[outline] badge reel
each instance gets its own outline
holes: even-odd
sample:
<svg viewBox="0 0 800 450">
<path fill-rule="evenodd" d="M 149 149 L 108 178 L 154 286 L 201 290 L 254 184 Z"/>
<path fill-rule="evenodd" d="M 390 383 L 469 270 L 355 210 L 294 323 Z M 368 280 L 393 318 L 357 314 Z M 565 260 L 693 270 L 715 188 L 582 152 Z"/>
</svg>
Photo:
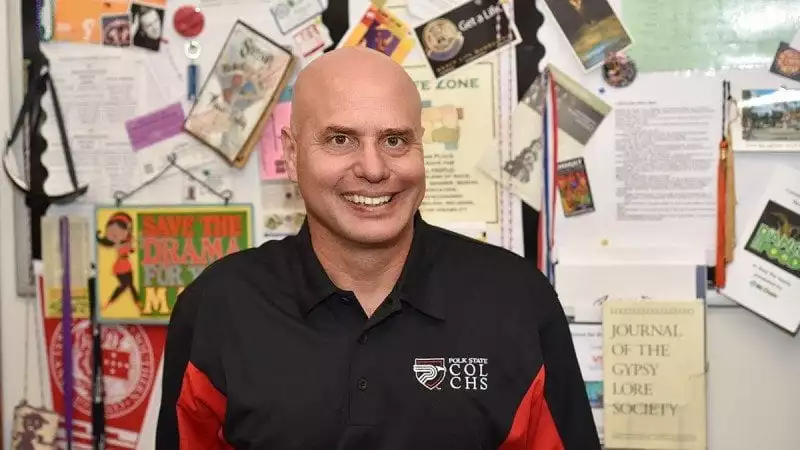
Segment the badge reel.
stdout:
<svg viewBox="0 0 800 450">
<path fill-rule="evenodd" d="M 201 52 L 201 45 L 196 41 L 193 40 L 188 42 L 184 45 L 184 51 L 186 56 L 189 60 L 189 63 L 187 71 L 187 98 L 190 102 L 196 100 L 199 76 L 198 67 L 196 63 L 200 56 Z"/>
<path fill-rule="evenodd" d="M 616 52 L 607 54 L 602 67 L 602 77 L 607 84 L 613 87 L 620 88 L 629 86 L 634 81 L 637 76 L 638 72 L 635 62 L 623 53 Z"/>
</svg>

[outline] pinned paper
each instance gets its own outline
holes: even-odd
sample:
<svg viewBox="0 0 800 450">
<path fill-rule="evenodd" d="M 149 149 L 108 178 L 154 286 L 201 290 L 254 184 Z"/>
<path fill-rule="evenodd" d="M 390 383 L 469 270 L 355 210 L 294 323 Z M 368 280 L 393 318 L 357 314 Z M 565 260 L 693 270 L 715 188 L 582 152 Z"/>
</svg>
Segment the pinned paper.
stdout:
<svg viewBox="0 0 800 450">
<path fill-rule="evenodd" d="M 183 122 L 185 117 L 183 109 L 180 103 L 175 103 L 166 107 L 132 119 L 125 123 L 125 127 L 132 147 L 135 152 L 175 136 L 181 133 L 183 128 Z"/>
<path fill-rule="evenodd" d="M 291 88 L 287 88 L 282 94 L 279 103 L 275 106 L 271 118 L 266 122 L 259 145 L 260 150 L 261 162 L 260 173 L 261 179 L 265 181 L 286 179 L 285 163 L 283 159 L 283 151 L 280 138 L 282 128 L 289 125 L 291 113 Z"/>
</svg>

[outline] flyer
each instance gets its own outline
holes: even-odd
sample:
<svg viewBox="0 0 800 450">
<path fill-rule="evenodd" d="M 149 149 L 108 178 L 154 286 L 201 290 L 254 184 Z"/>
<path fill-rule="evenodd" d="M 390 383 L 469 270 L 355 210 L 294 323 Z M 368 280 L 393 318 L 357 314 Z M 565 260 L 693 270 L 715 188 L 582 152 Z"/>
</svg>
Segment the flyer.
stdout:
<svg viewBox="0 0 800 450">
<path fill-rule="evenodd" d="M 739 237 L 733 260 L 727 268 L 727 283 L 720 293 L 791 334 L 796 334 L 800 328 L 800 253 L 800 171 L 779 165 L 766 190 L 752 211 L 752 216 L 745 224 L 745 231 Z"/>
</svg>

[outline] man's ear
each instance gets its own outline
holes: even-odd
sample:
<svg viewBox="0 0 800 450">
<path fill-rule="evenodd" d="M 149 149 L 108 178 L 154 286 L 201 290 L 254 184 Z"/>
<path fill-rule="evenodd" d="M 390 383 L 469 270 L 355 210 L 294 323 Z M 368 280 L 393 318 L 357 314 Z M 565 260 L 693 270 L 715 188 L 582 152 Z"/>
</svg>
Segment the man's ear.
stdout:
<svg viewBox="0 0 800 450">
<path fill-rule="evenodd" d="M 283 151 L 283 158 L 285 163 L 287 175 L 290 180 L 297 183 L 297 147 L 296 142 L 289 126 L 284 126 L 281 130 L 281 143 Z"/>
</svg>

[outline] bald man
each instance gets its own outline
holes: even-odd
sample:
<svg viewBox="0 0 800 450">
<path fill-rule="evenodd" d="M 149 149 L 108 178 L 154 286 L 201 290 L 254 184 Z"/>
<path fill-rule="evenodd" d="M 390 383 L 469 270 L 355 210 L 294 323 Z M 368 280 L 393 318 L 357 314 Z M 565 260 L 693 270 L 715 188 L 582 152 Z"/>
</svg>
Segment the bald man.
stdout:
<svg viewBox="0 0 800 450">
<path fill-rule="evenodd" d="M 182 292 L 170 317 L 156 445 L 157 450 L 255 449 L 262 450 L 466 450 L 470 449 L 537 450 L 596 450 L 600 446 L 565 316 L 553 289 L 533 264 L 504 249 L 475 241 L 426 223 L 418 212 L 426 190 L 420 94 L 402 67 L 374 49 L 348 47 L 329 52 L 306 67 L 296 80 L 291 121 L 281 134 L 288 177 L 299 186 L 308 214 L 299 234 L 233 254 L 215 263 Z"/>
</svg>

